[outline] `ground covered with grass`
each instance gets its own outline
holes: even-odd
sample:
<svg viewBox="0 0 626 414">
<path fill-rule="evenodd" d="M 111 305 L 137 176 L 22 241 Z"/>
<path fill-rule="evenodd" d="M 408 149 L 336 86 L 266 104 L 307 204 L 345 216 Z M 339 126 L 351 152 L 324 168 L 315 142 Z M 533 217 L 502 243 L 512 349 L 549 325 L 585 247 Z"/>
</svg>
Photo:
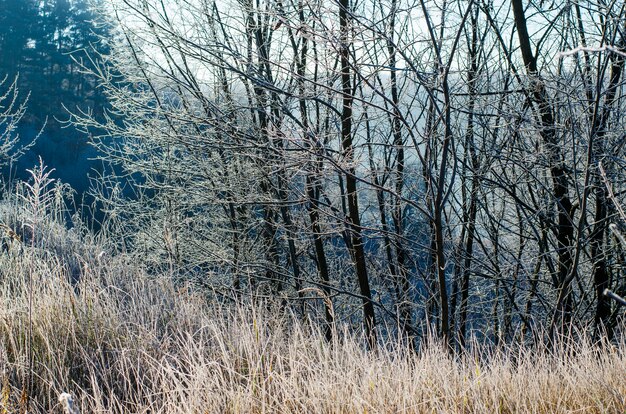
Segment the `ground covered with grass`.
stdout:
<svg viewBox="0 0 626 414">
<path fill-rule="evenodd" d="M 484 347 L 460 356 L 451 355 L 435 344 L 415 352 L 399 346 L 382 344 L 376 352 L 365 350 L 363 340 L 338 326 L 334 343 L 327 343 L 321 331 L 269 306 L 217 304 L 203 293 L 170 281 L 169 276 L 148 275 L 124 255 L 114 256 L 99 253 L 96 245 L 80 248 L 81 266 L 79 282 L 72 284 L 72 271 L 62 259 L 41 249 L 11 246 L 0 255 L 0 372 L 2 376 L 1 413 L 25 412 L 27 400 L 30 413 L 63 412 L 57 398 L 63 391 L 72 394 L 81 413 L 437 413 L 626 413 L 626 346 L 618 344 L 599 348 L 585 341 L 564 342 L 550 350 L 537 346 L 485 351 Z"/>
</svg>

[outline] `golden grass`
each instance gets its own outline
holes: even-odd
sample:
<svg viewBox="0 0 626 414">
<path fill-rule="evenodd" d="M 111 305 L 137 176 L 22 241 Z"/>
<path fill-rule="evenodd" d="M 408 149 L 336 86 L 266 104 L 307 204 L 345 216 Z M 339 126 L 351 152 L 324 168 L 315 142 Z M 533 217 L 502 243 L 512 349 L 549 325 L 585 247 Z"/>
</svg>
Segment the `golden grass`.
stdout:
<svg viewBox="0 0 626 414">
<path fill-rule="evenodd" d="M 341 340 L 330 346 L 320 333 L 264 307 L 227 307 L 208 304 L 201 296 L 173 286 L 166 278 L 149 278 L 121 257 L 88 266 L 79 285 L 73 288 L 61 263 L 26 250 L 21 255 L 0 254 L 0 370 L 2 389 L 0 393 L 0 413 L 18 412 L 28 365 L 27 337 L 28 325 L 26 271 L 35 266 L 32 318 L 35 377 L 30 412 L 63 412 L 57 398 L 64 390 L 71 393 L 81 413 L 506 413 L 626 413 L 626 355 L 624 345 L 599 350 L 585 342 L 560 346 L 554 351 L 523 349 L 495 352 L 487 359 L 474 354 L 455 359 L 434 345 L 417 354 L 400 349 L 383 348 L 375 354 L 364 350 L 360 339 L 340 331 Z"/>
</svg>

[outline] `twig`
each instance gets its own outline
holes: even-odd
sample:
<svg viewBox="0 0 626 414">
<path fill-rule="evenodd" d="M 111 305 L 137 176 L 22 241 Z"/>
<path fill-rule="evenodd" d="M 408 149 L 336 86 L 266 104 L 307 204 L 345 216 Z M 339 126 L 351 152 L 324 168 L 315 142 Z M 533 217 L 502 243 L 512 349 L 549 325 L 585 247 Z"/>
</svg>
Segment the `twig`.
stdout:
<svg viewBox="0 0 626 414">
<path fill-rule="evenodd" d="M 614 300 L 618 303 L 623 306 L 626 306 L 626 299 L 625 299 L 608 289 L 604 289 L 603 295 Z"/>
<path fill-rule="evenodd" d="M 599 166 L 600 173 L 604 183 L 607 189 L 609 199 L 613 202 L 623 222 L 626 222 L 626 214 L 619 203 L 617 201 L 614 194 L 610 183 L 608 179 L 602 163 L 599 163 L 598 168 Z"/>
</svg>

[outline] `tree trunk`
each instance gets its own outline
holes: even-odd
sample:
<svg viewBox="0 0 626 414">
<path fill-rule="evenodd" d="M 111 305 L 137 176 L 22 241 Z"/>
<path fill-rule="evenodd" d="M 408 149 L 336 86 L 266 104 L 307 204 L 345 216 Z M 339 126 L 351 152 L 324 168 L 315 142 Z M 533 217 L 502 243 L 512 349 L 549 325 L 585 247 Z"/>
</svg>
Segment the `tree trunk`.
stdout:
<svg viewBox="0 0 626 414">
<path fill-rule="evenodd" d="M 362 299 L 365 330 L 370 348 L 376 348 L 375 313 L 371 297 L 371 293 L 367 271 L 358 202 L 356 171 L 354 164 L 354 149 L 352 135 L 352 114 L 353 94 L 351 82 L 351 71 L 349 45 L 349 0 L 340 0 L 339 7 L 339 14 L 341 38 L 340 54 L 341 66 L 342 97 L 341 134 L 343 157 L 346 164 L 346 190 L 348 209 L 348 224 L 350 229 L 352 242 L 353 258 Z"/>
<path fill-rule="evenodd" d="M 549 157 L 553 196 L 556 203 L 558 214 L 556 229 L 558 265 L 557 286 L 558 298 L 550 329 L 553 333 L 560 323 L 562 328 L 568 325 L 571 317 L 572 309 L 571 287 L 570 283 L 575 277 L 576 269 L 573 268 L 574 232 L 574 226 L 572 218 L 573 206 L 568 194 L 569 188 L 567 173 L 562 160 L 561 148 L 557 134 L 553 109 L 549 99 L 545 85 L 538 73 L 536 58 L 533 54 L 524 11 L 522 0 L 511 0 L 522 55 L 525 66 L 532 83 L 530 88 L 527 92 L 530 98 L 536 105 L 540 127 L 540 135 Z"/>
</svg>

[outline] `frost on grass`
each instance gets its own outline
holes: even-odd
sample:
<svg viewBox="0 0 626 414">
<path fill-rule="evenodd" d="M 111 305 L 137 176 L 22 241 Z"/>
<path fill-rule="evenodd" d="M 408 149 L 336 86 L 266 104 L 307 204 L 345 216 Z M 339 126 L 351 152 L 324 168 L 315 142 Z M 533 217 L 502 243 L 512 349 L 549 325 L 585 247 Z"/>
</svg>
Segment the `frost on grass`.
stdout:
<svg viewBox="0 0 626 414">
<path fill-rule="evenodd" d="M 63 408 L 65 414 L 80 414 L 80 412 L 76 406 L 75 406 L 73 398 L 71 394 L 64 392 L 60 394 L 59 398 L 59 402 Z"/>
<path fill-rule="evenodd" d="M 0 255 L 0 372 L 3 381 L 0 403 L 2 412 L 23 412 L 24 401 L 28 401 L 28 413 L 76 412 L 91 413 L 247 413 L 270 412 L 293 413 L 434 413 L 593 413 L 624 412 L 626 408 L 626 347 L 623 340 L 599 346 L 581 338 L 564 338 L 549 349 L 542 345 L 492 349 L 488 352 L 478 346 L 466 354 L 452 356 L 433 340 L 416 352 L 390 342 L 373 352 L 364 349 L 364 339 L 337 323 L 333 343 L 326 342 L 324 333 L 313 324 L 301 322 L 283 307 L 244 299 L 238 304 L 208 299 L 205 292 L 174 280 L 173 274 L 148 272 L 132 258 L 122 254 L 105 254 L 107 240 L 96 240 L 86 232 L 68 230 L 52 209 L 39 209 L 35 218 L 32 206 L 11 197 L 0 204 L 0 218 L 6 227 L 15 230 L 19 247 L 8 246 Z M 78 279 L 72 277 L 74 262 L 82 270 Z"/>
<path fill-rule="evenodd" d="M 74 402 L 85 413 L 111 412 L 116 413 L 141 412 L 178 413 L 186 412 L 235 413 L 278 412 L 292 413 L 435 412 L 490 413 L 494 412 L 577 413 L 624 412 L 626 359 L 624 343 L 598 348 L 586 341 L 565 341 L 549 350 L 542 348 L 500 349 L 488 355 L 476 353 L 454 358 L 435 344 L 416 353 L 388 343 L 375 353 L 364 350 L 363 340 L 338 326 L 337 342 L 326 344 L 323 333 L 270 305 L 243 303 L 239 306 L 208 302 L 202 294 L 184 286 L 175 286 L 166 275 L 148 275 L 123 256 L 115 256 L 105 265 L 96 265 L 74 286 L 68 283 L 67 268 L 56 261 L 37 258 L 32 310 L 34 370 L 30 412 L 60 412 L 59 401 L 54 397 L 71 388 Z M 3 277 L 0 283 L 0 370 L 8 381 L 7 407 L 18 407 L 26 377 L 25 318 L 26 298 L 25 285 L 14 281 L 25 276 L 24 262 L 2 260 Z M 66 394 L 61 402 L 71 402 Z"/>
</svg>

